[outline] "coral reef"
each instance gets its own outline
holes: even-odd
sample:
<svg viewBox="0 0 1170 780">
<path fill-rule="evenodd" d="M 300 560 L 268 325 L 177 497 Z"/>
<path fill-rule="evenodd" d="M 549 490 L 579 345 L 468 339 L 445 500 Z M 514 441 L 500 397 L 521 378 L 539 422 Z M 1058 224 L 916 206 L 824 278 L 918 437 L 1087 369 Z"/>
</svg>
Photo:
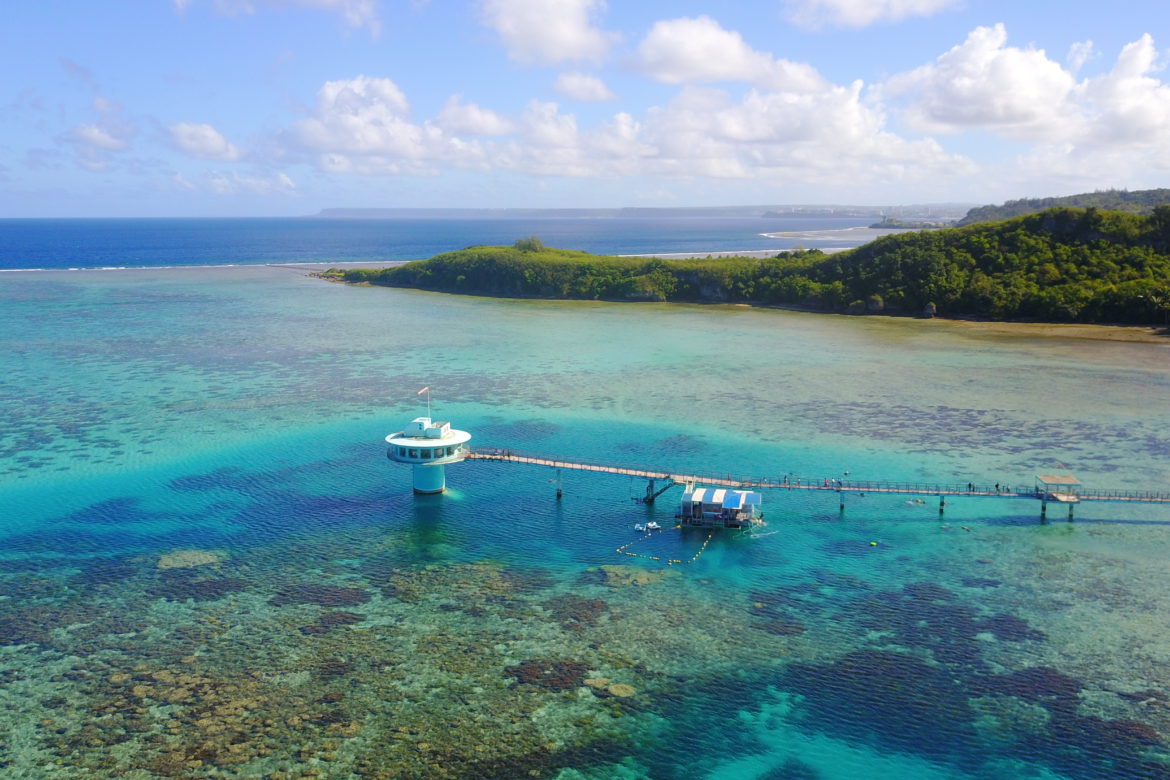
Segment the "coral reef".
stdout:
<svg viewBox="0 0 1170 780">
<path fill-rule="evenodd" d="M 230 594 L 247 590 L 251 586 L 248 582 L 240 578 L 207 579 L 191 577 L 167 577 L 159 585 L 149 588 L 147 592 L 152 595 L 174 601 L 190 599 L 197 601 L 212 601 L 220 599 Z M 188 571 L 183 568 L 174 571 Z"/>
<path fill-rule="evenodd" d="M 564 594 L 550 599 L 543 604 L 551 613 L 565 628 L 576 629 L 596 625 L 599 617 L 609 609 L 608 603 L 600 599 L 588 599 L 572 594 Z"/>
<path fill-rule="evenodd" d="M 362 614 L 344 611 L 333 611 L 321 614 L 316 621 L 300 628 L 301 633 L 306 635 L 323 634 L 337 627 L 356 624 L 366 619 Z"/>
<path fill-rule="evenodd" d="M 330 607 L 355 606 L 369 602 L 370 592 L 362 588 L 313 583 L 298 583 L 280 587 L 269 602 L 275 606 L 282 606 L 298 604 L 313 604 Z"/>
<path fill-rule="evenodd" d="M 588 668 L 587 664 L 572 660 L 542 659 L 527 659 L 516 665 L 506 667 L 504 671 L 506 675 L 516 678 L 517 684 L 526 684 L 539 686 L 548 690 L 559 691 L 583 686 Z"/>
<path fill-rule="evenodd" d="M 651 571 L 640 567 L 629 565 L 604 564 L 594 569 L 587 569 L 585 578 L 586 582 L 598 582 L 612 588 L 620 588 L 630 586 L 644 586 L 657 584 L 679 573 L 673 569 L 664 569 Z"/>
<path fill-rule="evenodd" d="M 946 670 L 909 655 L 878 650 L 860 650 L 849 653 L 829 665 L 792 664 L 782 678 L 786 689 L 804 695 L 810 715 L 821 726 L 833 731 L 874 733 L 889 747 L 925 753 L 947 753 L 963 740 L 974 736 L 972 725 L 973 718 L 965 691 Z M 940 723 L 948 724 L 945 734 L 937 728 Z M 852 713 L 849 719 L 840 718 L 842 712 Z"/>
<path fill-rule="evenodd" d="M 196 549 L 188 549 L 175 551 L 163 555 L 159 558 L 156 565 L 157 569 L 162 570 L 188 568 L 217 564 L 226 559 L 226 554 L 220 551 Z"/>
</svg>

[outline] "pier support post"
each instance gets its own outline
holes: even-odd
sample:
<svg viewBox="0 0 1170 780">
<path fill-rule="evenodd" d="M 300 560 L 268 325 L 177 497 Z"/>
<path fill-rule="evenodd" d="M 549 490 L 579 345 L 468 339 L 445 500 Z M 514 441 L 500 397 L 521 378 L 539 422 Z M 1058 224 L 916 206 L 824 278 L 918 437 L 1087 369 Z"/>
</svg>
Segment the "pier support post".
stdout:
<svg viewBox="0 0 1170 780">
<path fill-rule="evenodd" d="M 941 517 L 944 513 L 945 507 L 945 500 L 944 496 L 940 495 L 939 498 L 939 514 Z"/>
<path fill-rule="evenodd" d="M 1046 501 L 1042 499 L 1041 510 L 1041 519 L 1042 521 L 1046 520 L 1046 505 L 1047 507 Z"/>
<path fill-rule="evenodd" d="M 1074 504 L 1069 502 L 1068 515 L 1068 521 L 1072 521 L 1074 518 Z"/>
<path fill-rule="evenodd" d="M 652 504 L 654 501 L 656 496 L 655 487 L 655 478 L 649 478 L 646 489 L 645 497 L 643 503 L 648 504 Z"/>
<path fill-rule="evenodd" d="M 844 496 L 843 491 L 839 490 L 838 494 L 839 500 L 839 510 L 842 514 L 845 509 Z"/>
<path fill-rule="evenodd" d="M 556 469 L 556 499 L 559 500 L 563 498 L 563 491 L 562 470 L 559 468 Z"/>
</svg>

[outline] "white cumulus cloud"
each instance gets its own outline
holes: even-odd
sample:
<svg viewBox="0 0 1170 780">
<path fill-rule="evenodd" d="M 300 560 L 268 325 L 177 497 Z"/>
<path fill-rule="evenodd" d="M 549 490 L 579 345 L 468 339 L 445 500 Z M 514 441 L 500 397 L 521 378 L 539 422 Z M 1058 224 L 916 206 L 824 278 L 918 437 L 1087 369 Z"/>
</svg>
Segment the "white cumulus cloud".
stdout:
<svg viewBox="0 0 1170 780">
<path fill-rule="evenodd" d="M 71 135 L 72 139 L 82 145 L 90 148 L 111 151 L 124 150 L 128 145 L 126 138 L 115 135 L 114 131 L 95 124 L 79 124 L 73 128 Z"/>
<path fill-rule="evenodd" d="M 181 122 L 168 126 L 171 144 L 178 150 L 190 156 L 205 159 L 223 161 L 234 161 L 240 159 L 242 153 L 240 149 L 231 143 L 210 124 L 200 123 Z"/>
<path fill-rule="evenodd" d="M 447 101 L 435 119 L 435 123 L 444 129 L 456 134 L 479 135 L 505 135 L 516 129 L 514 123 L 494 111 L 481 107 L 474 103 L 463 103 L 459 96 L 452 96 Z"/>
<path fill-rule="evenodd" d="M 963 0 L 785 0 L 788 16 L 794 22 L 802 26 L 815 28 L 827 25 L 835 25 L 851 27 L 863 27 L 879 22 L 894 21 L 913 16 L 928 16 L 946 10 L 956 8 L 963 4 Z"/>
<path fill-rule="evenodd" d="M 1075 73 L 1081 69 L 1085 63 L 1096 55 L 1094 45 L 1091 40 L 1080 42 L 1076 42 L 1071 45 L 1066 60 L 1070 70 Z"/>
<path fill-rule="evenodd" d="M 278 194 L 293 194 L 296 189 L 296 184 L 289 176 L 283 173 L 248 175 L 232 172 L 210 171 L 204 176 L 207 189 L 218 195 L 226 196 L 244 193 L 261 195 Z"/>
<path fill-rule="evenodd" d="M 884 94 L 893 97 L 909 95 L 913 100 L 905 115 L 911 125 L 928 132 L 956 132 L 969 128 L 993 128 L 1004 135 L 1017 138 L 1051 140 L 1054 134 L 1068 130 L 1071 117 L 1070 96 L 1076 86 L 1075 77 L 1058 63 L 1048 58 L 1044 51 L 1006 46 L 1007 33 L 1002 23 L 991 27 L 978 27 L 968 35 L 966 41 L 943 54 L 934 62 L 891 78 L 883 87 Z"/>
<path fill-rule="evenodd" d="M 1152 74 L 1159 72 L 1158 53 L 1149 34 L 1124 47 L 1112 71 L 1084 82 L 1080 90 L 1089 119 L 1086 141 L 1107 146 L 1153 146 L 1162 151 L 1169 151 L 1167 143 L 1170 138 L 1170 87 Z M 1165 161 L 1168 154 L 1162 154 L 1159 158 Z"/>
<path fill-rule="evenodd" d="M 353 79 L 327 82 L 318 92 L 312 116 L 296 123 L 295 137 L 302 147 L 317 155 L 319 167 L 332 172 L 383 173 L 387 174 L 430 173 L 432 161 L 476 155 L 477 142 L 464 142 L 447 135 L 438 123 L 418 124 L 410 121 L 407 98 L 391 79 L 359 76 Z"/>
<path fill-rule="evenodd" d="M 1116 186 L 1137 182 L 1155 187 L 1170 171 L 1170 86 L 1159 77 L 1161 62 L 1153 40 L 1148 34 L 1124 46 L 1111 70 L 1079 81 L 1075 73 L 1089 55 L 1097 56 L 1090 43 L 1076 44 L 1070 51 L 1067 68 L 1039 50 L 1009 46 L 1003 25 L 972 30 L 966 41 L 945 53 L 934 62 L 893 77 L 875 91 L 912 126 L 930 132 L 984 131 L 1001 137 L 1033 144 L 996 172 L 1001 181 L 1013 181 L 1017 188 L 1032 192 Z"/>
<path fill-rule="evenodd" d="M 77 164 L 87 170 L 97 172 L 108 170 L 116 154 L 130 148 L 130 139 L 135 131 L 134 126 L 112 119 L 96 123 L 84 123 L 73 126 L 65 140 L 75 149 Z"/>
<path fill-rule="evenodd" d="M 518 116 L 507 116 L 453 95 L 432 119 L 413 120 L 406 96 L 391 79 L 361 76 L 322 85 L 310 115 L 297 123 L 287 137 L 329 174 L 428 175 L 454 169 L 587 179 L 635 177 L 665 177 L 689 180 L 739 179 L 763 186 L 789 183 L 883 187 L 895 182 L 941 182 L 970 173 L 975 166 L 964 157 L 946 152 L 934 139 L 905 138 L 887 128 L 884 110 L 864 96 L 861 81 L 843 87 L 820 81 L 820 88 L 787 89 L 752 87 L 744 96 L 703 84 L 685 84 L 670 101 L 640 113 L 621 112 L 587 125 L 553 101 L 532 99 Z"/>
<path fill-rule="evenodd" d="M 815 68 L 808 65 L 775 58 L 771 54 L 752 49 L 738 32 L 725 29 L 709 16 L 658 21 L 639 45 L 636 58 L 637 67 L 655 80 L 672 84 L 705 83 L 729 81 L 749 83 L 763 88 L 804 91 L 822 89 L 826 84 Z"/>
<path fill-rule="evenodd" d="M 599 62 L 604 59 L 615 36 L 597 27 L 594 22 L 605 8 L 604 0 L 481 0 L 482 19 L 487 26 L 496 31 L 512 59 L 523 64 L 551 64 L 569 61 L 588 61 Z"/>
<path fill-rule="evenodd" d="M 812 182 L 834 182 L 853 185 L 869 182 L 919 180 L 970 172 L 973 164 L 957 155 L 946 153 L 933 139 L 908 140 L 886 130 L 884 115 L 861 100 L 861 82 L 846 87 L 834 86 L 817 93 L 768 92 L 751 89 L 739 102 L 721 90 L 691 87 L 684 89 L 671 103 L 648 112 L 642 137 L 658 150 L 652 169 L 681 175 L 691 173 L 709 176 Z"/>
<path fill-rule="evenodd" d="M 616 96 L 609 88 L 601 78 L 592 75 L 576 72 L 559 74 L 553 88 L 559 93 L 572 99 L 587 102 L 602 102 L 615 100 Z"/>
</svg>

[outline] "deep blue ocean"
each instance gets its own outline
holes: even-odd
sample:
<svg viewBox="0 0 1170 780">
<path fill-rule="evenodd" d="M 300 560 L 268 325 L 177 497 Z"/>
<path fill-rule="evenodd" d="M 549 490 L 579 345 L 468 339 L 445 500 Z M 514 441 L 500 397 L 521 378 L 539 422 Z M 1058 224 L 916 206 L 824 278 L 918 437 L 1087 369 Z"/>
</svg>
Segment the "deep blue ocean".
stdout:
<svg viewBox="0 0 1170 780">
<path fill-rule="evenodd" d="M 606 254 L 678 253 L 781 250 L 796 246 L 850 246 L 879 234 L 875 231 L 836 232 L 863 227 L 874 220 L 854 218 L 763 217 L 755 218 L 488 219 L 422 219 L 338 220 L 309 218 L 154 219 L 0 219 L 0 269 L 51 269 L 295 263 L 331 263 L 421 259 L 469 246 L 510 244 L 522 237 L 537 236 L 548 246 Z M 767 238 L 762 233 L 802 231 L 834 231 L 814 236 Z"/>
<path fill-rule="evenodd" d="M 558 499 L 555 471 L 538 465 L 471 460 L 448 466 L 445 494 L 414 495 L 410 467 L 387 460 L 385 438 L 428 410 L 419 388 L 430 386 L 434 416 L 472 434 L 471 444 L 687 474 L 740 474 L 826 483 L 833 479 L 1032 485 L 1036 474 L 1073 474 L 1090 488 L 1164 491 L 1170 483 L 1170 343 L 1135 330 L 844 316 L 742 306 L 496 299 L 324 282 L 305 264 L 406 259 L 537 234 L 546 244 L 618 254 L 780 250 L 788 246 L 851 246 L 871 233 L 851 220 L 326 221 L 313 219 L 0 221 L 0 266 L 0 284 L 0 778 L 225 778 L 639 780 L 1163 780 L 1170 777 L 1170 507 L 1089 501 L 1042 510 L 1034 497 L 908 495 L 762 489 L 766 525 L 749 534 L 674 528 L 679 485 L 646 505 L 642 478 L 566 470 Z M 635 528 L 652 520 L 664 528 L 651 536 Z"/>
</svg>

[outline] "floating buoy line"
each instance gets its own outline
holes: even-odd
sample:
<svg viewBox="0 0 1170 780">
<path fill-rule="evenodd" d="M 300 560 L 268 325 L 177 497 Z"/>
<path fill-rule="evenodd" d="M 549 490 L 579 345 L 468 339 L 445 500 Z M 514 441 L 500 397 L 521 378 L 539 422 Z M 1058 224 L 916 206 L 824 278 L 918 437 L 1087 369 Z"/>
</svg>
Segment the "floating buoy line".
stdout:
<svg viewBox="0 0 1170 780">
<path fill-rule="evenodd" d="M 677 564 L 694 564 L 705 551 L 715 532 L 710 531 L 697 553 L 688 560 L 666 558 L 635 552 L 630 552 L 629 548 L 642 541 L 656 535 L 663 533 L 667 528 L 647 533 L 621 546 L 614 551 L 617 553 L 632 557 L 645 559 L 663 563 L 669 566 Z M 680 529 L 682 525 L 675 525 L 673 529 Z"/>
</svg>

